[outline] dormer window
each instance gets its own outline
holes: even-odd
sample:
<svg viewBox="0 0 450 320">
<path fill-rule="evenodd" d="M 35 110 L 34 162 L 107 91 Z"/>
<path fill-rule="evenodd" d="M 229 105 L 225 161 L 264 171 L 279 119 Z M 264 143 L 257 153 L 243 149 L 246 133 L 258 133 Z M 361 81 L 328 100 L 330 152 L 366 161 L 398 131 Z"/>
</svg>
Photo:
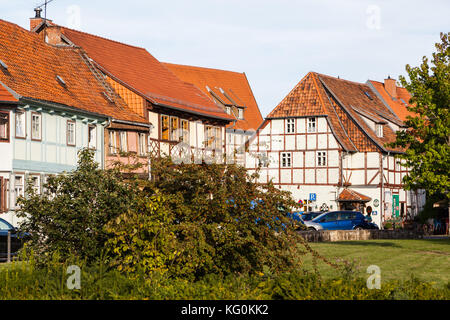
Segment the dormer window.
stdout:
<svg viewBox="0 0 450 320">
<path fill-rule="evenodd" d="M 0 65 L 3 69 L 8 70 L 8 66 L 1 60 L 0 61 Z"/>
<path fill-rule="evenodd" d="M 381 124 L 376 124 L 376 133 L 377 137 L 378 137 L 382 138 L 383 136 L 383 125 Z"/>
<path fill-rule="evenodd" d="M 242 108 L 238 108 L 238 119 L 242 120 L 243 118 L 244 120 L 244 110 Z"/>
<path fill-rule="evenodd" d="M 226 109 L 226 113 L 230 115 L 231 113 L 231 107 L 227 106 Z"/>
<path fill-rule="evenodd" d="M 58 75 L 57 74 L 56 78 L 59 83 L 63 86 L 66 87 L 66 84 L 64 80 Z"/>
</svg>

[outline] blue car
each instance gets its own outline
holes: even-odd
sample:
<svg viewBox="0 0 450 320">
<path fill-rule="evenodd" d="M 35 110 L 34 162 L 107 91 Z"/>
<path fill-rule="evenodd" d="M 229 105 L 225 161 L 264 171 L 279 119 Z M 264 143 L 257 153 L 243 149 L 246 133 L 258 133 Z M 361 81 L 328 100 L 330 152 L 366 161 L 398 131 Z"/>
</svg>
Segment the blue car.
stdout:
<svg viewBox="0 0 450 320">
<path fill-rule="evenodd" d="M 331 212 L 327 212 L 320 215 L 310 221 L 305 221 L 305 224 L 308 230 L 348 230 L 371 229 L 378 229 L 378 226 L 376 224 L 368 222 L 362 213 L 357 211 L 333 211 Z"/>
<path fill-rule="evenodd" d="M 25 233 L 19 233 L 16 228 L 15 228 L 8 222 L 0 217 L 0 261 L 4 261 L 7 260 L 7 244 L 8 232 L 12 233 L 11 234 L 11 256 L 17 255 L 18 250 L 22 247 L 23 241 L 27 239 L 29 235 Z"/>
</svg>

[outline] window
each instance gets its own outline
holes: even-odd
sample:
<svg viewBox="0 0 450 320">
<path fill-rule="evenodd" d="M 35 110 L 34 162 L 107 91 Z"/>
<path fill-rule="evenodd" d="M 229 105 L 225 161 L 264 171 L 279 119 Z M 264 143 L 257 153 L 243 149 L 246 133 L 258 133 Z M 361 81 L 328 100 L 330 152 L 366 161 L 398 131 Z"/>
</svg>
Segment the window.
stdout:
<svg viewBox="0 0 450 320">
<path fill-rule="evenodd" d="M 238 119 L 242 119 L 240 120 L 244 119 L 244 109 L 240 108 L 238 108 Z"/>
<path fill-rule="evenodd" d="M 40 191 L 40 176 L 38 175 L 32 175 L 29 180 L 31 184 L 31 186 L 36 193 L 38 194 L 42 193 Z"/>
<path fill-rule="evenodd" d="M 9 140 L 9 112 L 0 112 L 0 142 L 8 142 Z"/>
<path fill-rule="evenodd" d="M 383 136 L 383 125 L 381 124 L 376 124 L 376 133 L 377 137 L 378 137 L 382 138 Z"/>
<path fill-rule="evenodd" d="M 91 149 L 96 149 L 97 145 L 97 127 L 94 125 L 89 125 L 88 128 L 88 147 Z"/>
<path fill-rule="evenodd" d="M 217 150 L 221 150 L 222 148 L 222 129 L 219 127 L 215 127 L 215 149 Z"/>
<path fill-rule="evenodd" d="M 208 148 L 212 147 L 213 141 L 213 128 L 210 126 L 205 126 L 205 147 Z"/>
<path fill-rule="evenodd" d="M 121 131 L 120 133 L 119 131 L 120 143 L 120 151 L 123 152 L 127 152 L 127 132 L 125 131 Z"/>
<path fill-rule="evenodd" d="M 176 117 L 170 117 L 170 140 L 174 141 L 178 141 L 179 139 L 178 122 L 178 118 Z"/>
<path fill-rule="evenodd" d="M 231 114 L 231 107 L 227 106 L 226 108 L 226 112 L 227 114 Z"/>
<path fill-rule="evenodd" d="M 324 151 L 321 151 L 317 152 L 317 166 L 326 166 L 326 152 Z"/>
<path fill-rule="evenodd" d="M 316 131 L 316 118 L 308 118 L 308 122 L 307 131 L 309 133 L 315 133 Z"/>
<path fill-rule="evenodd" d="M 66 130 L 67 138 L 67 145 L 70 146 L 75 146 L 75 122 L 70 120 L 68 120 L 67 123 L 67 132 Z"/>
<path fill-rule="evenodd" d="M 41 114 L 37 113 L 32 113 L 31 118 L 31 136 L 32 140 L 41 140 Z"/>
<path fill-rule="evenodd" d="M 14 179 L 14 206 L 17 207 L 17 200 L 19 197 L 24 195 L 24 176 L 22 175 L 16 175 Z"/>
<path fill-rule="evenodd" d="M 189 125 L 189 121 L 187 120 L 180 120 L 181 124 L 182 134 L 181 132 L 180 141 L 187 143 L 188 144 L 189 144 L 190 138 Z"/>
<path fill-rule="evenodd" d="M 147 152 L 146 143 L 146 134 L 144 133 L 139 133 L 139 155 L 141 156 L 145 156 Z"/>
<path fill-rule="evenodd" d="M 0 213 L 6 212 L 8 211 L 8 207 L 9 181 L 8 179 L 4 179 L 3 177 L 0 177 Z"/>
<path fill-rule="evenodd" d="M 16 123 L 15 130 L 15 134 L 16 138 L 26 138 L 26 134 L 25 117 L 25 112 L 18 111 L 15 115 L 15 125 Z"/>
<path fill-rule="evenodd" d="M 291 153 L 282 153 L 282 158 L 281 156 L 282 163 L 282 167 L 291 167 Z"/>
<path fill-rule="evenodd" d="M 115 131 L 109 131 L 109 150 L 110 154 L 116 154 L 117 152 L 117 135 Z"/>
<path fill-rule="evenodd" d="M 286 122 L 286 133 L 294 133 L 295 131 L 295 119 L 287 119 Z"/>
<path fill-rule="evenodd" d="M 169 140 L 169 117 L 165 115 L 161 115 L 161 139 L 164 140 Z"/>
</svg>

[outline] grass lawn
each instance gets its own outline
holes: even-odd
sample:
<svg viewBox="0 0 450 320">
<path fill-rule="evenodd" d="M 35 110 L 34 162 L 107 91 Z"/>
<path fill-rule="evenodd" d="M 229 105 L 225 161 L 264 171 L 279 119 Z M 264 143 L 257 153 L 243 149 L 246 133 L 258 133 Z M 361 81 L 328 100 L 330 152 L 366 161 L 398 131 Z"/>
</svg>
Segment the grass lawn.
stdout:
<svg viewBox="0 0 450 320">
<path fill-rule="evenodd" d="M 356 274 L 361 277 L 366 278 L 370 275 L 366 273 L 368 265 L 376 265 L 380 267 L 381 271 L 381 280 L 402 280 L 407 280 L 413 275 L 421 280 L 429 282 L 433 282 L 435 286 L 440 287 L 447 285 L 450 281 L 450 239 L 432 239 L 428 240 L 377 240 L 355 241 L 310 243 L 311 247 L 323 256 L 333 261 L 337 259 L 343 259 L 350 262 L 354 261 L 358 267 Z M 323 277 L 333 277 L 337 275 L 336 270 L 322 262 L 318 262 L 318 268 Z M 305 261 L 305 268 L 312 270 L 312 259 L 309 254 Z"/>
</svg>

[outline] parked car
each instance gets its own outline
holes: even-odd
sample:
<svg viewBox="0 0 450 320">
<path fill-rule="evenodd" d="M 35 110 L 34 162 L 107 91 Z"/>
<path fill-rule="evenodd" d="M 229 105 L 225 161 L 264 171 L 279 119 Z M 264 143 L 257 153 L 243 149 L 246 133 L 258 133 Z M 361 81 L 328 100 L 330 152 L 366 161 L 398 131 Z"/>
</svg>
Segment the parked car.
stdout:
<svg viewBox="0 0 450 320">
<path fill-rule="evenodd" d="M 312 211 L 310 212 L 305 212 L 301 214 L 301 217 L 303 221 L 310 221 L 316 217 L 326 212 L 322 211 Z"/>
<path fill-rule="evenodd" d="M 362 213 L 357 211 L 332 211 L 321 214 L 310 221 L 303 221 L 308 229 L 309 230 L 348 230 L 371 229 L 379 229 L 377 225 L 373 223 L 368 222 Z"/>
<path fill-rule="evenodd" d="M 7 261 L 7 250 L 8 232 L 11 231 L 11 256 L 15 256 L 19 250 L 23 245 L 23 242 L 30 236 L 25 233 L 21 233 L 8 222 L 0 217 L 0 261 Z"/>
</svg>

